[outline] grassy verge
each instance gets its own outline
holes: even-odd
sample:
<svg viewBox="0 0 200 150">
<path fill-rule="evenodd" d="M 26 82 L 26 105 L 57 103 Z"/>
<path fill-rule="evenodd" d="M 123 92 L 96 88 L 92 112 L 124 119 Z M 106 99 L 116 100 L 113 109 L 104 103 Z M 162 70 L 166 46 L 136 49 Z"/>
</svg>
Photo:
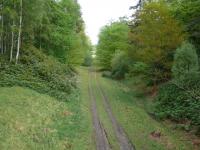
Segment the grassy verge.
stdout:
<svg viewBox="0 0 200 150">
<path fill-rule="evenodd" d="M 71 101 L 67 102 L 61 102 L 56 99 L 46 95 L 38 93 L 32 90 L 25 88 L 18 87 L 14 87 L 10 88 L 5 87 L 0 89 L 0 149 L 3 150 L 9 149 L 22 150 L 33 150 L 37 149 L 60 150 L 69 149 L 78 150 L 91 149 L 90 145 L 91 133 L 88 127 L 89 122 L 85 112 L 82 108 L 83 104 L 78 90 L 75 91 L 67 98 Z"/>
<path fill-rule="evenodd" d="M 81 98 L 82 102 L 81 106 L 83 114 L 86 120 L 87 127 L 84 129 L 87 130 L 89 134 L 90 133 L 86 138 L 88 142 L 88 144 L 87 142 L 88 148 L 86 149 L 90 150 L 95 149 L 95 140 L 94 140 L 95 138 L 93 133 L 92 116 L 91 111 L 91 107 L 90 109 L 91 105 L 90 98 L 88 92 L 88 81 L 89 81 L 88 77 L 88 73 L 86 69 L 79 68 L 78 71 L 79 75 L 78 80 L 78 84 L 80 88 L 81 94 Z M 81 148 L 79 149 L 81 150 Z"/>
<path fill-rule="evenodd" d="M 131 140 L 135 145 L 136 149 L 151 150 L 164 150 L 168 149 L 173 150 L 189 150 L 193 149 L 191 142 L 188 141 L 181 132 L 170 129 L 165 126 L 161 123 L 159 123 L 150 117 L 142 106 L 144 101 L 142 97 L 138 97 L 137 93 L 134 93 L 130 90 L 124 85 L 118 82 L 108 79 L 104 78 L 103 79 L 99 73 L 97 77 L 98 77 L 103 88 L 106 92 L 109 99 L 113 111 L 117 119 L 121 124 L 125 130 Z M 161 137 L 155 137 L 150 134 L 154 131 L 161 132 Z M 139 102 L 141 99 L 141 103 Z"/>
</svg>

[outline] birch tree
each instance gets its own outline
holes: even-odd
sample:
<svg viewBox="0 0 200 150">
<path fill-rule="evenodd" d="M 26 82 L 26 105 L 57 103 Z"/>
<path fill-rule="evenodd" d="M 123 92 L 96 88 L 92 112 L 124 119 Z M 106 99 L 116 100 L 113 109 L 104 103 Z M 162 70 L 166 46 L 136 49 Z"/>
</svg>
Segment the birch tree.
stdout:
<svg viewBox="0 0 200 150">
<path fill-rule="evenodd" d="M 19 56 L 21 43 L 21 39 L 22 25 L 22 18 L 23 4 L 23 0 L 20 0 L 20 15 L 19 19 L 20 17 L 19 21 L 19 25 L 18 38 L 17 50 L 16 59 L 16 65 L 18 62 Z"/>
<path fill-rule="evenodd" d="M 1 51 L 2 55 L 4 51 L 4 47 L 3 43 L 4 39 L 3 35 L 4 21 L 3 11 L 4 7 L 4 0 L 2 0 L 1 7 L 1 42 L 0 40 L 1 44 L 0 42 L 1 46 Z"/>
</svg>

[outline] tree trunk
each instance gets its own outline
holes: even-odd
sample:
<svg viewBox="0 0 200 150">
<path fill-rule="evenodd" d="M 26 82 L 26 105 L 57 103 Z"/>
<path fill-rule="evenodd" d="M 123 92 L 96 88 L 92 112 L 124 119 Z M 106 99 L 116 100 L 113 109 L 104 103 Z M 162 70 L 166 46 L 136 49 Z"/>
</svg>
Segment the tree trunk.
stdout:
<svg viewBox="0 0 200 150">
<path fill-rule="evenodd" d="M 11 46 L 10 55 L 10 61 L 11 63 L 13 58 L 13 54 L 14 42 L 14 32 L 12 28 L 11 42 Z M 13 28 L 14 26 L 14 19 L 13 21 Z"/>
<path fill-rule="evenodd" d="M 39 34 L 40 38 L 39 36 L 40 40 L 40 51 L 42 49 L 41 42 L 41 24 L 39 29 L 40 31 L 40 36 Z"/>
<path fill-rule="evenodd" d="M 10 62 L 12 62 L 13 56 L 14 42 L 14 30 L 15 22 L 15 18 L 13 18 L 12 26 L 11 31 L 12 32 L 11 35 L 11 43 L 10 56 Z M 13 0 L 13 7 L 15 10 L 15 3 Z"/>
<path fill-rule="evenodd" d="M 21 43 L 21 39 L 22 25 L 22 7 L 23 9 L 22 4 L 23 6 L 22 0 L 20 2 L 21 11 L 20 9 L 20 21 L 18 35 L 18 43 L 17 48 L 16 61 L 16 65 L 18 62 L 20 49 Z"/>
<path fill-rule="evenodd" d="M 2 0 L 2 4 L 1 11 L 2 9 L 1 20 L 1 25 L 2 29 L 1 34 L 1 52 L 3 55 L 4 51 L 4 43 L 3 45 L 4 41 L 4 37 L 3 36 L 5 35 L 3 35 L 4 21 L 3 11 L 4 5 L 4 1 Z"/>
<path fill-rule="evenodd" d="M 7 32 L 7 27 L 5 27 L 5 33 L 4 37 L 5 35 L 4 40 L 4 55 L 6 53 L 7 49 L 7 35 L 8 37 Z"/>
</svg>

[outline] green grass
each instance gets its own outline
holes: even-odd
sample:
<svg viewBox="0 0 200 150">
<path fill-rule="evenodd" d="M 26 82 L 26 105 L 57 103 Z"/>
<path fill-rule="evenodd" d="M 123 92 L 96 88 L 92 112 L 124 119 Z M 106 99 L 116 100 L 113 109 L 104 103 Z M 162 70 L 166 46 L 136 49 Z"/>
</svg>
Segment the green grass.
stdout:
<svg viewBox="0 0 200 150">
<path fill-rule="evenodd" d="M 68 98 L 70 102 L 62 102 L 47 95 L 41 94 L 29 89 L 19 87 L 15 87 L 9 88 L 5 87 L 0 89 L 0 150 L 37 150 L 41 149 L 48 150 L 62 150 L 67 149 L 80 150 L 91 149 L 91 127 L 88 128 L 88 124 L 91 124 L 88 115 L 89 110 L 84 110 L 85 107 L 83 107 L 84 103 L 80 97 L 80 93 L 79 90 L 74 91 Z"/>
<path fill-rule="evenodd" d="M 102 99 L 102 97 L 97 87 L 95 80 L 94 81 L 95 77 L 92 73 L 89 77 L 88 70 L 86 67 L 81 67 L 83 68 L 79 69 L 80 77 L 82 79 L 82 83 L 81 86 L 82 86 L 81 90 L 82 96 L 85 100 L 86 102 L 88 98 L 89 100 L 89 105 L 91 108 L 91 103 L 90 98 L 88 94 L 88 86 L 89 82 L 90 82 L 92 90 L 93 90 L 95 98 L 96 98 L 97 109 L 99 116 L 99 118 L 102 124 L 104 129 L 105 129 L 108 139 L 109 143 L 113 150 L 119 150 L 119 145 L 115 136 L 113 128 L 110 120 L 106 111 L 105 110 Z M 93 139 L 95 139 L 94 136 L 93 134 Z M 92 142 L 95 144 L 95 141 Z M 92 150 L 96 148 L 91 149 Z M 94 134 L 94 131 L 93 132 Z"/>
<path fill-rule="evenodd" d="M 83 114 L 87 119 L 86 124 L 87 122 L 87 127 L 84 129 L 87 130 L 89 134 L 90 132 L 90 135 L 88 135 L 87 140 L 89 137 L 88 144 L 87 142 L 88 148 L 86 149 L 91 150 L 95 149 L 95 136 L 93 130 L 92 120 L 91 107 L 91 103 L 88 91 L 88 80 L 89 82 L 88 75 L 88 71 L 85 69 L 79 68 L 78 71 L 79 75 L 78 82 L 79 82 L 78 84 L 80 88 L 81 94 L 82 106 L 81 106 Z M 85 148 L 81 149 L 84 150 L 84 149 Z"/>
<path fill-rule="evenodd" d="M 116 150 L 120 150 L 120 147 L 117 140 L 112 124 L 107 112 L 106 113 L 105 107 L 103 102 L 103 98 L 98 87 L 96 80 L 94 80 L 95 79 L 95 75 L 93 75 L 93 80 L 92 79 L 91 85 L 94 91 L 96 97 L 97 105 L 98 112 L 100 120 L 102 123 L 105 130 L 106 131 L 109 143 L 112 148 L 112 149 Z"/>
<path fill-rule="evenodd" d="M 192 150 L 193 148 L 191 142 L 190 143 L 181 132 L 173 130 L 160 123 L 156 121 L 150 117 L 142 106 L 144 102 L 143 97 L 138 97 L 138 94 L 128 89 L 128 87 L 116 81 L 110 80 L 111 79 L 102 78 L 100 74 L 96 77 L 98 77 L 101 85 L 105 91 L 110 101 L 111 106 L 114 113 L 117 119 L 123 127 L 131 140 L 137 148 L 135 149 L 144 150 L 168 150 L 166 149 L 173 150 Z M 154 138 L 150 136 L 152 131 L 158 131 L 162 134 L 161 138 Z"/>
</svg>

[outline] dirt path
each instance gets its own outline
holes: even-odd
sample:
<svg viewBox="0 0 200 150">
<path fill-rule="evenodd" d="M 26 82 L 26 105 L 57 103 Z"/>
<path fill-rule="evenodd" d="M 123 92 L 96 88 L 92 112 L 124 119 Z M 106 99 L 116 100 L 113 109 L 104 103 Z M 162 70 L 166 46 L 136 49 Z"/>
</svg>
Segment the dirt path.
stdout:
<svg viewBox="0 0 200 150">
<path fill-rule="evenodd" d="M 100 85 L 99 82 L 96 77 L 96 73 L 89 69 L 88 73 L 89 79 L 89 93 L 92 103 L 92 110 L 93 120 L 93 124 L 95 131 L 96 144 L 97 150 L 104 150 L 111 149 L 109 145 L 109 143 L 108 139 L 106 135 L 106 131 L 104 130 L 103 126 L 100 121 L 97 109 L 96 102 L 96 96 L 94 91 L 94 88 L 101 94 L 104 108 L 112 124 L 112 126 L 114 130 L 116 138 L 118 141 L 120 148 L 120 150 L 135 150 L 134 146 L 133 145 L 128 138 L 126 134 L 121 126 L 117 121 L 115 117 L 112 112 L 109 102 L 109 101 L 103 89 Z M 95 85 L 94 87 L 91 87 L 91 80 L 94 80 L 96 84 Z"/>
<path fill-rule="evenodd" d="M 92 104 L 91 108 L 92 112 L 93 125 L 95 132 L 95 136 L 96 146 L 97 150 L 110 150 L 110 148 L 108 140 L 106 135 L 106 131 L 104 130 L 103 126 L 100 121 L 97 109 L 96 103 L 96 99 L 94 95 L 93 89 L 92 89 L 90 80 L 91 78 L 91 74 L 89 70 L 89 79 L 88 88 L 89 94 Z"/>
<path fill-rule="evenodd" d="M 115 117 L 112 112 L 109 102 L 108 98 L 105 92 L 99 83 L 99 81 L 96 76 L 96 72 L 95 75 L 95 81 L 98 89 L 102 96 L 102 98 L 104 105 L 106 111 L 109 117 L 115 132 L 117 138 L 119 143 L 120 147 L 121 150 L 135 150 L 134 145 L 131 143 L 122 127 L 117 121 Z"/>
</svg>

